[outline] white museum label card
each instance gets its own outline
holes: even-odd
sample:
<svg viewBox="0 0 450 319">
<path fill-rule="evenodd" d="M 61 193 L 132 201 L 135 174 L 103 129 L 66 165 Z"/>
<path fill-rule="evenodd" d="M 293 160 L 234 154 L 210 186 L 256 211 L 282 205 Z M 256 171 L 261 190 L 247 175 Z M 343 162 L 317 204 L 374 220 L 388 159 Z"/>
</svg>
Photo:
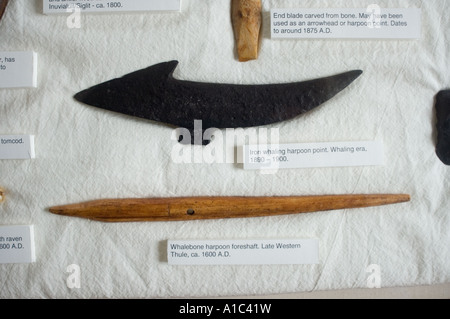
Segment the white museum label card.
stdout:
<svg viewBox="0 0 450 319">
<path fill-rule="evenodd" d="M 43 0 L 43 10 L 44 14 L 57 14 L 61 13 L 72 12 L 76 9 L 80 10 L 80 12 L 128 12 L 151 11 L 181 11 L 181 0 L 119 0 L 115 1 L 105 0 Z"/>
<path fill-rule="evenodd" d="M 384 165 L 384 153 L 383 144 L 378 141 L 361 141 L 357 142 L 338 142 L 316 143 L 286 144 L 256 145 L 244 145 L 243 153 L 244 159 L 244 169 L 249 170 L 261 170 L 265 169 L 269 170 L 282 169 L 305 168 L 344 167 L 367 166 L 377 166 Z"/>
<path fill-rule="evenodd" d="M 15 160 L 20 160 L 31 159 L 35 158 L 34 135 L 0 135 L 0 159 Z"/>
<path fill-rule="evenodd" d="M 37 87 L 37 53 L 29 51 L 12 51 L 10 52 L 0 52 L 0 88 L 24 88 Z"/>
<path fill-rule="evenodd" d="M 34 232 L 34 225 L 26 225 L 24 226 L 0 226 L 0 264 L 21 263 L 32 263 L 36 261 L 35 255 Z"/>
<path fill-rule="evenodd" d="M 168 263 L 172 265 L 282 265 L 305 264 L 319 264 L 319 239 L 268 239 L 266 240 L 169 240 L 167 249 Z"/>
<path fill-rule="evenodd" d="M 307 38 L 324 39 L 419 39 L 421 36 L 421 9 L 417 8 L 381 8 L 377 5 L 371 5 L 366 8 L 340 8 L 306 9 L 302 8 L 292 9 L 271 9 L 271 36 L 275 39 L 309 39 Z"/>
</svg>

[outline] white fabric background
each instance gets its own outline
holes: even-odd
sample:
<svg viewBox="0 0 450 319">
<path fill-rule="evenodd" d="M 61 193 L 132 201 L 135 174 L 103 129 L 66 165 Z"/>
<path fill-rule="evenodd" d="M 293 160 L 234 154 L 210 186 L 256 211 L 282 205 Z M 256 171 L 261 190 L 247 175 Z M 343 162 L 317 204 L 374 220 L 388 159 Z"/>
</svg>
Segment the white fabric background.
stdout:
<svg viewBox="0 0 450 319">
<path fill-rule="evenodd" d="M 378 264 L 381 270 L 382 287 L 425 285 L 450 282 L 449 244 L 450 240 L 450 171 L 435 155 L 435 128 L 434 97 L 439 90 L 450 87 L 449 56 L 450 51 L 448 1 L 378 1 L 381 7 L 417 7 L 423 10 L 423 38 L 417 40 L 271 40 L 268 25 L 270 8 L 366 7 L 371 1 L 313 1 L 263 0 L 265 16 L 261 53 L 258 60 L 246 63 L 237 62 L 230 19 L 230 1 L 183 0 L 183 12 L 172 14 L 151 13 L 82 15 L 81 29 L 71 29 L 66 26 L 67 15 L 43 16 L 41 0 L 14 0 L 0 23 L 0 51 L 33 50 L 39 53 L 38 89 L 0 90 L 0 134 L 35 134 L 37 159 L 29 161 L 0 161 L 0 185 L 7 190 L 7 200 L 0 205 L 0 225 L 35 224 L 37 262 L 29 265 L 0 265 L 0 297 L 62 298 L 135 297 L 204 297 L 249 294 L 266 294 L 367 287 L 367 265 Z M 199 81 L 235 83 L 274 83 L 307 80 L 360 68 L 365 72 L 352 86 L 318 109 L 302 117 L 278 125 L 281 143 L 375 140 L 384 142 L 387 165 L 380 167 L 283 170 L 273 175 L 265 175 L 230 164 L 177 164 L 170 158 L 175 142 L 171 140 L 172 128 L 88 107 L 72 99 L 74 93 L 96 84 L 172 58 L 181 62 L 175 72 L 177 78 Z M 410 203 L 385 207 L 270 218 L 189 222 L 109 224 L 52 215 L 46 209 L 51 206 L 103 198 L 240 195 L 253 196 L 342 194 L 347 193 L 409 193 L 413 197 Z M 175 267 L 167 264 L 165 252 L 167 239 L 249 239 L 254 238 L 319 238 L 321 264 L 298 266 L 235 266 Z M 80 265 L 82 288 L 70 290 L 66 284 L 66 267 L 72 264 Z"/>
</svg>

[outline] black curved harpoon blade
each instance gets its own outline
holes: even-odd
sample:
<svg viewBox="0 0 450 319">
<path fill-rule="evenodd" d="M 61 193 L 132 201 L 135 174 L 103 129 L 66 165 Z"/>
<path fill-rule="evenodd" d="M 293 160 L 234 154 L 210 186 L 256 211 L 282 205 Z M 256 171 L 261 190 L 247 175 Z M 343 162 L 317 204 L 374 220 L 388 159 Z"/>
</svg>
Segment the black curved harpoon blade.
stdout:
<svg viewBox="0 0 450 319">
<path fill-rule="evenodd" d="M 210 128 L 243 128 L 267 125 L 287 120 L 309 111 L 330 99 L 349 85 L 363 73 L 357 70 L 330 77 L 304 82 L 281 84 L 257 85 L 215 84 L 178 80 L 173 77 L 173 72 L 178 64 L 177 60 L 158 64 L 150 67 L 98 85 L 78 93 L 74 97 L 82 103 L 108 110 L 160 122 L 187 129 L 193 132 L 195 120 L 201 120 L 202 130 Z M 191 143 L 195 143 L 193 137 Z"/>
</svg>

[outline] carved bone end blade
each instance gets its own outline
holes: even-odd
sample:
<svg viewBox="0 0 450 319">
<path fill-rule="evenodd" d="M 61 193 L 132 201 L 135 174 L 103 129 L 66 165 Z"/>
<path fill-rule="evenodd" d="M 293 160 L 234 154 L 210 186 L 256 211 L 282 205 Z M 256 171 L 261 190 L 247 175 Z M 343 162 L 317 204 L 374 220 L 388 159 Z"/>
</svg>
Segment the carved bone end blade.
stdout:
<svg viewBox="0 0 450 319">
<path fill-rule="evenodd" d="M 262 22 L 262 7 L 261 0 L 232 0 L 232 20 L 238 55 L 239 61 L 244 62 L 251 60 L 257 59 L 258 55 L 260 33 Z"/>
</svg>

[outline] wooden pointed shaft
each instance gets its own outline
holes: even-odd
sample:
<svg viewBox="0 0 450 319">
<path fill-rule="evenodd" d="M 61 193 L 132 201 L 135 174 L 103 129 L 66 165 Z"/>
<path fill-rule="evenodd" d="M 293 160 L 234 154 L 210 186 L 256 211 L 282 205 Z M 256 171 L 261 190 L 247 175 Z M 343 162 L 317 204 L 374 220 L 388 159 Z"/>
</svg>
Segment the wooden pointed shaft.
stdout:
<svg viewBox="0 0 450 319">
<path fill-rule="evenodd" d="M 280 197 L 209 197 L 134 199 L 115 199 L 99 200 L 78 204 L 54 207 L 50 208 L 50 212 L 61 215 L 78 217 L 107 222 L 167 221 L 185 221 L 207 219 L 240 218 L 260 217 L 334 210 L 385 205 L 410 201 L 410 196 L 403 194 L 383 194 L 381 195 L 338 195 L 316 196 Z"/>
</svg>

